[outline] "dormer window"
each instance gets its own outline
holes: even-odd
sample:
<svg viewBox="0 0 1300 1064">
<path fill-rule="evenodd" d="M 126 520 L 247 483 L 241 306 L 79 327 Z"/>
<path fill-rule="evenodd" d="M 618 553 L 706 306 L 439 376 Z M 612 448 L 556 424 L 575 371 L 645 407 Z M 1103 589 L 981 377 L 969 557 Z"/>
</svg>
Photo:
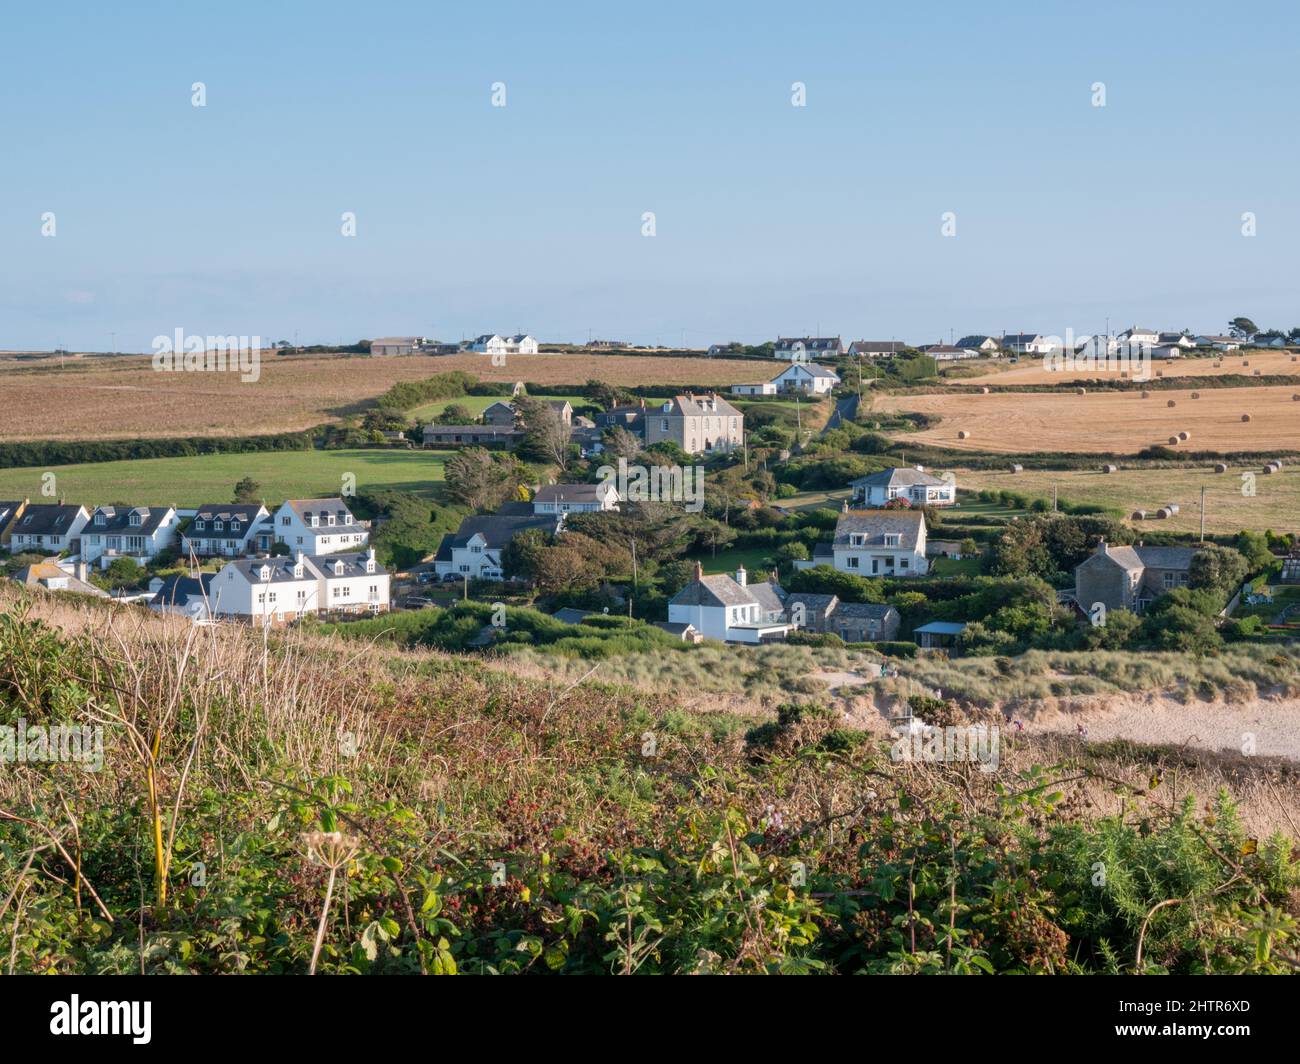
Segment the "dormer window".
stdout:
<svg viewBox="0 0 1300 1064">
<path fill-rule="evenodd" d="M 300 564 L 296 564 L 294 567 L 293 574 L 295 578 L 302 578 L 304 574 L 303 566 Z"/>
<path fill-rule="evenodd" d="M 239 531 L 240 527 L 240 523 L 237 519 L 230 521 L 230 530 L 235 532 Z"/>
<path fill-rule="evenodd" d="M 194 526 L 195 530 L 202 530 L 205 528 L 205 524 L 204 520 L 200 519 L 196 519 Z"/>
<path fill-rule="evenodd" d="M 353 515 L 349 512 L 344 515 L 344 525 L 351 525 L 353 522 Z"/>
<path fill-rule="evenodd" d="M 850 536 L 850 545 L 852 546 L 859 547 L 865 545 L 866 539 L 865 534 L 859 533 L 852 533 Z"/>
<path fill-rule="evenodd" d="M 260 569 L 260 579 L 264 582 L 269 581 L 271 577 L 271 571 L 269 566 L 263 565 Z"/>
<path fill-rule="evenodd" d="M 132 512 L 129 517 L 129 525 L 138 527 L 141 523 L 141 519 L 140 514 Z"/>
<path fill-rule="evenodd" d="M 327 525 L 332 528 L 335 525 L 336 521 L 335 515 L 331 514 L 327 516 Z"/>
<path fill-rule="evenodd" d="M 219 519 L 213 522 L 213 526 L 214 530 L 224 530 L 224 522 Z"/>
<path fill-rule="evenodd" d="M 319 519 L 317 515 L 312 515 L 310 519 L 310 527 L 318 527 L 319 523 Z"/>
<path fill-rule="evenodd" d="M 884 545 L 894 547 L 901 545 L 901 534 L 897 533 L 886 533 L 884 536 Z"/>
<path fill-rule="evenodd" d="M 101 526 L 107 525 L 106 518 L 105 514 L 101 513 L 97 513 L 95 517 L 95 521 L 96 525 Z"/>
<path fill-rule="evenodd" d="M 337 560 L 334 565 L 334 569 L 335 575 L 341 576 L 343 574 L 345 566 L 341 560 Z"/>
</svg>

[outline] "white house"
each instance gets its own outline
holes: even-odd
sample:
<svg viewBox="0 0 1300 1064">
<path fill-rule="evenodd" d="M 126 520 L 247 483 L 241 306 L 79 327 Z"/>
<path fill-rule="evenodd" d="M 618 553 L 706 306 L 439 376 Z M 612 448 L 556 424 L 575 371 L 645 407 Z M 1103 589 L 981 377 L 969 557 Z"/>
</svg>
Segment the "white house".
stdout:
<svg viewBox="0 0 1300 1064">
<path fill-rule="evenodd" d="M 495 334 L 482 334 L 469 343 L 468 350 L 475 352 L 493 354 L 507 354 L 507 344 L 505 338 Z"/>
<path fill-rule="evenodd" d="M 668 606 L 668 624 L 689 624 L 705 637 L 727 642 L 755 644 L 782 640 L 794 626 L 785 618 L 784 591 L 778 585 L 768 582 L 749 585 L 745 568 L 739 567 L 734 576 L 726 574 L 704 576 L 701 564 L 697 561 L 695 579 L 672 598 Z"/>
<path fill-rule="evenodd" d="M 552 514 L 513 514 L 476 515 L 465 518 L 456 532 L 443 537 L 435 557 L 435 571 L 441 580 L 460 578 L 498 580 L 505 579 L 501 553 L 516 533 L 535 528 L 554 533 L 561 527 L 563 517 Z"/>
<path fill-rule="evenodd" d="M 918 466 L 886 469 L 857 479 L 850 483 L 853 493 L 853 504 L 868 508 L 879 508 L 894 499 L 901 498 L 915 506 L 950 506 L 956 503 L 956 483 L 933 476 Z"/>
<path fill-rule="evenodd" d="M 207 557 L 212 556 L 238 557 L 256 550 L 258 546 L 253 539 L 254 531 L 271 517 L 266 507 L 259 503 L 218 503 L 203 505 L 197 508 L 189 526 L 182 535 L 182 550 L 185 556 Z"/>
<path fill-rule="evenodd" d="M 956 346 L 965 349 L 976 350 L 982 354 L 987 355 L 995 353 L 999 350 L 997 338 L 981 334 L 970 334 L 958 340 Z"/>
<path fill-rule="evenodd" d="M 868 577 L 924 575 L 930 566 L 926 556 L 926 527 L 923 513 L 919 511 L 895 510 L 850 510 L 846 508 L 837 521 L 832 547 L 834 568 L 840 571 Z"/>
<path fill-rule="evenodd" d="M 538 343 L 535 338 L 527 334 L 518 334 L 506 337 L 495 334 L 484 334 L 475 338 L 468 346 L 469 351 L 492 354 L 537 354 L 539 349 Z"/>
<path fill-rule="evenodd" d="M 1160 333 L 1154 330 L 1133 326 L 1121 333 L 1119 338 L 1131 345 L 1153 346 L 1160 342 Z"/>
<path fill-rule="evenodd" d="M 389 608 L 390 576 L 376 561 L 373 548 L 366 551 L 310 556 L 298 551 L 291 557 L 281 556 L 232 560 L 218 572 L 208 588 L 209 608 L 213 617 L 250 621 L 276 627 L 312 613 L 377 613 Z"/>
<path fill-rule="evenodd" d="M 1016 354 L 1049 354 L 1059 350 L 1059 345 L 1051 342 L 1050 338 L 1037 334 L 1022 334 L 1006 334 L 1001 338 L 1000 347 Z"/>
<path fill-rule="evenodd" d="M 774 357 L 790 361 L 802 361 L 819 357 L 834 357 L 844 353 L 844 348 L 840 337 L 779 337 L 774 343 Z"/>
<path fill-rule="evenodd" d="M 1239 349 L 1244 341 L 1235 337 L 1220 335 L 1197 335 L 1195 339 L 1195 345 L 1199 347 L 1209 347 L 1221 351 L 1231 351 Z"/>
<path fill-rule="evenodd" d="M 96 508 L 82 530 L 80 554 L 89 563 L 98 562 L 105 570 L 116 558 L 127 557 L 142 567 L 162 551 L 177 544 L 180 520 L 174 507 L 130 507 L 101 506 Z"/>
<path fill-rule="evenodd" d="M 326 554 L 358 549 L 367 543 L 369 536 L 368 528 L 356 521 L 352 513 L 339 497 L 323 499 L 291 500 L 284 502 L 274 515 L 275 540 L 288 545 L 293 552 L 301 551 L 309 555 Z"/>
<path fill-rule="evenodd" d="M 771 395 L 796 392 L 809 395 L 828 395 L 841 381 L 834 371 L 820 364 L 795 361 L 770 380 L 754 384 L 732 385 L 731 392 L 736 395 Z"/>
<path fill-rule="evenodd" d="M 918 349 L 937 361 L 953 361 L 977 358 L 980 353 L 978 349 L 966 348 L 954 345 L 949 345 L 941 344 L 924 345 Z"/>
<path fill-rule="evenodd" d="M 829 394 L 840 382 L 839 375 L 827 367 L 815 364 L 795 362 L 785 369 L 770 382 L 776 386 L 777 392 L 801 392 L 812 395 Z"/>
<path fill-rule="evenodd" d="M 13 524 L 9 546 L 12 552 L 32 551 L 48 553 L 59 553 L 77 548 L 79 544 L 79 536 L 90 516 L 85 506 L 58 504 L 28 504 Z"/>
<path fill-rule="evenodd" d="M 618 491 L 612 483 L 603 481 L 595 484 L 580 483 L 547 485 L 540 488 L 533 499 L 533 510 L 535 514 L 559 515 L 563 514 L 617 510 L 619 501 Z"/>
<path fill-rule="evenodd" d="M 777 386 L 774 379 L 752 384 L 736 384 L 731 387 L 731 394 L 736 395 L 777 395 Z"/>
</svg>

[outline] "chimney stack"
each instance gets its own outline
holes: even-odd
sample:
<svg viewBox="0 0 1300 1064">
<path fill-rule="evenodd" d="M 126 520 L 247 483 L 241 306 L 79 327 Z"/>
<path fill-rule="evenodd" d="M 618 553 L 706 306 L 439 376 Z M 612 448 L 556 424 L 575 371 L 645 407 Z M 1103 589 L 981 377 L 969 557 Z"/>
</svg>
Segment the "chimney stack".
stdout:
<svg viewBox="0 0 1300 1064">
<path fill-rule="evenodd" d="M 703 576 L 702 564 L 697 558 L 695 565 L 695 579 L 698 581 L 702 580 Z"/>
<path fill-rule="evenodd" d="M 739 565 L 735 575 L 735 579 L 738 584 L 743 587 L 747 586 L 747 573 L 743 565 Z"/>
</svg>

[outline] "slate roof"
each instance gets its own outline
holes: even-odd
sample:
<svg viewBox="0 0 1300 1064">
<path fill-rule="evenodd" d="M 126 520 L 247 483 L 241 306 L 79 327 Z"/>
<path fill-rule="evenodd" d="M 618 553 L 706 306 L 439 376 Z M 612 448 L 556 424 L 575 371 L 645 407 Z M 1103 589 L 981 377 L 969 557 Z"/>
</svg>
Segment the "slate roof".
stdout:
<svg viewBox="0 0 1300 1064">
<path fill-rule="evenodd" d="M 376 560 L 373 572 L 367 572 L 366 565 L 370 557 L 370 550 L 355 552 L 345 552 L 323 555 L 304 555 L 304 561 L 313 569 L 328 578 L 384 575 L 388 571 Z M 341 564 L 343 572 L 337 572 L 336 567 Z"/>
<path fill-rule="evenodd" d="M 908 347 L 904 341 L 874 341 L 858 340 L 850 344 L 849 354 L 894 354 Z"/>
<path fill-rule="evenodd" d="M 850 510 L 841 513 L 835 529 L 834 546 L 848 548 L 850 544 L 850 535 L 860 533 L 867 537 L 863 547 L 885 546 L 884 535 L 896 533 L 901 537 L 896 549 L 916 551 L 925 516 L 918 511 Z"/>
<path fill-rule="evenodd" d="M 802 343 L 808 350 L 823 351 L 839 351 L 841 347 L 841 337 L 777 337 L 776 348 L 789 348 L 798 343 Z"/>
<path fill-rule="evenodd" d="M 527 529 L 538 528 L 554 532 L 557 522 L 556 515 L 535 515 L 493 514 L 467 517 L 462 522 L 456 532 L 446 535 L 441 542 L 435 560 L 451 561 L 453 548 L 465 546 L 475 534 L 483 535 L 487 549 L 502 549 L 514 535 Z"/>
<path fill-rule="evenodd" d="M 311 516 L 316 516 L 323 519 L 332 514 L 338 519 L 349 516 L 351 512 L 341 498 L 331 498 L 296 500 L 287 500 L 286 505 L 309 525 Z"/>
<path fill-rule="evenodd" d="M 808 614 L 821 614 L 830 611 L 838 602 L 838 597 L 833 594 L 801 593 L 797 592 L 788 594 L 784 602 L 786 609 L 792 609 L 795 605 L 802 604 Z"/>
<path fill-rule="evenodd" d="M 160 606 L 183 604 L 191 597 L 206 598 L 210 603 L 214 597 L 210 586 L 216 573 L 202 573 L 198 578 L 177 574 L 167 577 L 162 585 L 150 600 L 150 606 Z"/>
<path fill-rule="evenodd" d="M 986 335 L 972 334 L 961 338 L 956 345 L 961 348 L 977 348 L 989 339 L 997 339 Z"/>
<path fill-rule="evenodd" d="M 534 497 L 534 502 L 549 503 L 565 503 L 589 504 L 602 502 L 607 493 L 604 484 L 567 483 L 565 484 L 552 484 L 541 487 Z"/>
<path fill-rule="evenodd" d="M 911 467 L 893 467 L 854 480 L 849 483 L 853 487 L 897 487 L 917 485 L 936 486 L 946 486 L 947 481 Z"/>
<path fill-rule="evenodd" d="M 97 507 L 85 529 L 90 533 L 112 532 L 129 532 L 134 534 L 151 535 L 157 530 L 169 513 L 170 508 L 162 507 L 152 507 L 116 508 L 112 506 Z M 132 524 L 131 520 L 133 513 L 139 517 L 139 524 Z M 100 514 L 105 517 L 105 524 L 96 523 Z"/>
<path fill-rule="evenodd" d="M 740 416 L 740 411 L 724 399 L 714 394 L 698 397 L 688 394 L 676 396 L 654 408 L 655 415 L 680 416 Z"/>
<path fill-rule="evenodd" d="M 832 379 L 837 382 L 840 380 L 839 376 L 834 370 L 816 363 L 796 362 L 772 379 L 776 380 L 790 373 L 796 368 L 802 369 L 815 377 Z"/>
<path fill-rule="evenodd" d="M 29 504 L 12 529 L 14 534 L 27 535 L 64 534 L 72 527 L 78 515 L 84 509 L 80 505 L 40 504 Z"/>
<path fill-rule="evenodd" d="M 227 563 L 242 575 L 247 582 L 254 584 L 291 582 L 315 579 L 316 575 L 304 566 L 303 576 L 294 576 L 295 557 L 281 556 L 269 556 L 264 558 L 242 559 L 233 560 Z M 261 580 L 260 571 L 264 565 L 270 568 L 270 579 L 266 581 Z"/>
<path fill-rule="evenodd" d="M 256 520 L 263 519 L 266 515 L 261 513 L 263 506 L 258 503 L 216 503 L 202 505 L 196 511 L 194 519 L 209 522 L 220 519 L 226 525 L 232 520 L 238 520 L 242 526 L 250 525 Z M 200 537 L 207 534 L 211 531 L 210 527 L 199 530 Z M 224 532 L 220 538 L 225 538 Z"/>
<path fill-rule="evenodd" d="M 859 618 L 879 620 L 883 621 L 894 608 L 887 604 L 863 603 L 847 603 L 841 602 L 833 613 L 837 617 Z"/>
<path fill-rule="evenodd" d="M 1146 568 L 1185 570 L 1190 569 L 1191 561 L 1199 551 L 1197 548 L 1166 546 L 1106 546 L 1104 554 L 1097 552 L 1092 556 L 1103 556 L 1117 563 L 1128 571 Z"/>
<path fill-rule="evenodd" d="M 768 582 L 740 585 L 731 574 L 713 574 L 697 578 L 681 590 L 670 600 L 670 604 L 709 606 L 742 606 L 757 605 L 767 612 L 780 612 L 784 607 L 784 591 L 777 585 Z"/>
</svg>

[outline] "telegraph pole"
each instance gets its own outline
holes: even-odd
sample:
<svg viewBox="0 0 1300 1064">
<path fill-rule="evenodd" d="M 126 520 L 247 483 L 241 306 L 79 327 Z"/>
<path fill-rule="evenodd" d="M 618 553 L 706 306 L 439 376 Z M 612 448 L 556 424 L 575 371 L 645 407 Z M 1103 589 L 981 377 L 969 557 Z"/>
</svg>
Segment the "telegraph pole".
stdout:
<svg viewBox="0 0 1300 1064">
<path fill-rule="evenodd" d="M 1201 486 L 1201 493 L 1200 522 L 1200 542 L 1205 543 L 1205 505 L 1206 491 L 1205 486 Z"/>
</svg>

